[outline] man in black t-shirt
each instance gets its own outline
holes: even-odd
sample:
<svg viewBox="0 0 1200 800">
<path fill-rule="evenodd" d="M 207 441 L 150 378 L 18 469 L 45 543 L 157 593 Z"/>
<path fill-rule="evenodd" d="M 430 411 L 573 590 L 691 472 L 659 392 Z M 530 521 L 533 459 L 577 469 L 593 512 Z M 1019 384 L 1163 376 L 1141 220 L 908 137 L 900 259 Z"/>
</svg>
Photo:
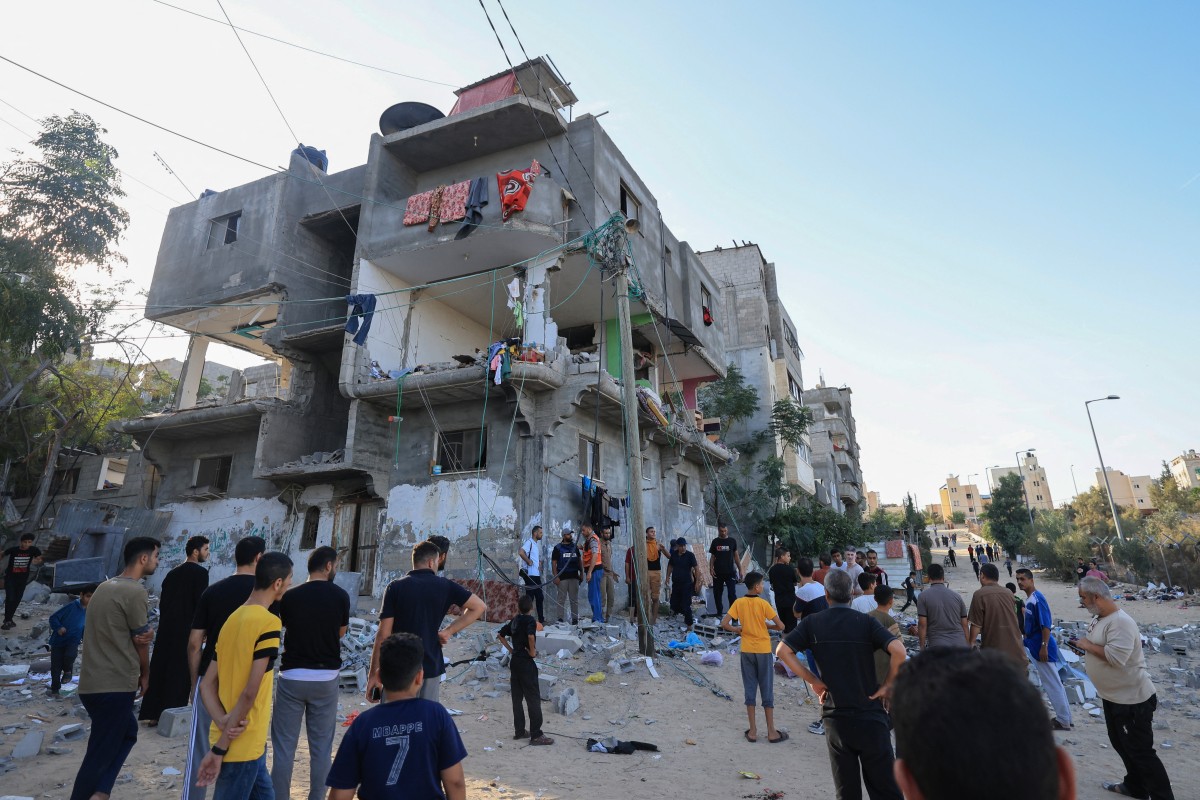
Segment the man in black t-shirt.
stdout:
<svg viewBox="0 0 1200 800">
<path fill-rule="evenodd" d="M 860 771 L 872 800 L 903 800 L 893 773 L 893 756 L 887 714 L 881 701 L 890 696 L 891 685 L 906 656 L 904 645 L 869 615 L 851 609 L 851 578 L 845 571 L 833 571 L 826 577 L 825 588 L 830 608 L 818 614 L 802 619 L 777 648 L 776 654 L 785 665 L 809 684 L 819 700 L 837 798 L 860 798 Z M 885 649 L 891 659 L 887 679 L 879 686 L 876 677 L 874 652 Z M 806 650 L 812 651 L 822 677 L 816 677 L 796 655 Z"/>
<path fill-rule="evenodd" d="M 518 740 L 529 737 L 531 745 L 553 745 L 553 740 L 543 735 L 539 673 L 534 660 L 537 656 L 536 645 L 537 622 L 530 613 L 533 607 L 533 599 L 527 595 L 518 598 L 519 614 L 497 631 L 497 640 L 511 653 L 510 673 L 515 732 L 514 739 Z M 528 706 L 529 726 L 527 731 L 525 721 L 525 710 Z"/>
<path fill-rule="evenodd" d="M 271 776 L 276 798 L 290 798 L 292 773 L 302 717 L 306 719 L 310 767 L 309 800 L 322 800 L 325 794 L 325 782 L 332 759 L 332 746 L 337 719 L 341 657 L 340 642 L 348 627 L 351 605 L 349 595 L 333 582 L 338 554 L 334 547 L 324 546 L 314 550 L 308 561 L 308 581 L 286 591 L 280 603 L 280 616 L 284 630 L 283 649 L 271 722 L 272 762 Z"/>
<path fill-rule="evenodd" d="M 0 628 L 6 631 L 15 627 L 14 617 L 31 574 L 32 567 L 40 565 L 43 559 L 40 549 L 34 546 L 35 537 L 31 532 L 21 535 L 19 547 L 12 547 L 4 551 L 3 555 L 7 557 L 8 561 L 4 575 L 5 601 L 4 621 Z"/>
<path fill-rule="evenodd" d="M 188 662 L 192 692 L 193 716 L 191 734 L 192 743 L 185 766 L 183 800 L 204 800 L 207 789 L 196 785 L 200 764 L 210 748 L 209 734 L 212 721 L 200 696 L 198 679 L 203 676 L 214 657 L 218 637 L 221 629 L 231 614 L 246 603 L 254 589 L 256 565 L 266 549 L 266 540 L 258 536 L 249 536 L 238 541 L 234 550 L 235 570 L 234 574 L 209 586 L 202 594 L 193 620 L 188 645 Z"/>
<path fill-rule="evenodd" d="M 736 599 L 736 587 L 740 579 L 740 567 L 737 542 L 729 536 L 727 524 L 721 523 L 718 527 L 718 536 L 710 545 L 709 571 L 713 578 L 713 591 L 717 617 L 723 617 L 722 601 L 722 588 L 727 591 L 730 607 Z"/>
<path fill-rule="evenodd" d="M 686 539 L 681 537 L 672 542 L 672 551 L 668 559 L 670 590 L 670 606 L 673 614 L 683 614 L 689 632 L 694 624 L 692 610 L 692 598 L 700 589 L 700 576 L 697 560 L 694 553 L 688 551 Z"/>
<path fill-rule="evenodd" d="M 796 618 L 792 609 L 796 601 L 795 590 L 797 579 L 797 569 L 792 563 L 791 552 L 785 547 L 779 546 L 775 548 L 775 561 L 767 573 L 774 599 L 776 610 L 784 626 L 784 633 L 789 632 L 796 626 Z"/>
<path fill-rule="evenodd" d="M 558 609 L 558 622 L 563 622 L 568 602 L 571 610 L 568 619 L 572 625 L 577 624 L 578 620 L 579 589 L 582 572 L 582 554 L 578 546 L 574 542 L 572 529 L 569 522 L 563 525 L 561 542 L 552 548 L 551 563 L 554 577 L 553 582 L 556 588 L 555 598 Z"/>
<path fill-rule="evenodd" d="M 385 591 L 367 687 L 367 697 L 370 702 L 380 702 L 374 691 L 383 687 L 379 672 L 379 652 L 381 644 L 394 633 L 411 633 L 421 638 L 424 650 L 424 679 L 420 691 L 421 698 L 438 702 L 440 697 L 440 681 L 446 669 L 441 649 L 453 635 L 482 617 L 488 608 L 483 601 L 460 584 L 434 574 L 440 555 L 438 547 L 430 541 L 423 541 L 414 548 L 412 556 L 413 569 L 405 576 L 390 583 Z M 463 613 L 445 629 L 438 630 L 450 608 L 457 605 Z"/>
</svg>

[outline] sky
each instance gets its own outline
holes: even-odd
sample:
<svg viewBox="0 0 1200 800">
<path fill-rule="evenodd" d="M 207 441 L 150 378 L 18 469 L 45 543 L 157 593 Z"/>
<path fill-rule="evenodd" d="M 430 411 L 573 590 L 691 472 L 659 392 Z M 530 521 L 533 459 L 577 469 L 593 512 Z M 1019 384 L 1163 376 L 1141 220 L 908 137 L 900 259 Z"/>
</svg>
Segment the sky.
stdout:
<svg viewBox="0 0 1200 800">
<path fill-rule="evenodd" d="M 804 383 L 851 386 L 866 486 L 892 503 L 909 493 L 930 504 L 948 474 L 966 477 L 1015 460 L 1015 451 L 1035 447 L 1058 503 L 1089 486 L 1098 463 L 1083 401 L 1116 393 L 1122 400 L 1091 405 L 1106 465 L 1133 475 L 1157 475 L 1163 461 L 1200 444 L 1195 314 L 1200 260 L 1200 49 L 1200 4 L 1053 3 L 689 3 L 573 3 L 509 0 L 504 6 L 530 57 L 549 53 L 580 99 L 574 113 L 594 112 L 652 190 L 669 228 L 698 251 L 743 240 L 756 242 L 778 271 L 781 291 L 806 356 Z M 453 88 L 506 69 L 506 60 L 478 0 L 441 3 L 171 0 L 190 14 L 151 0 L 19 4 L 5 11 L 0 55 L 166 127 L 264 164 L 284 166 L 298 139 L 329 151 L 331 172 L 362 164 L 380 113 L 395 102 L 417 100 L 450 110 Z M 263 169 L 182 141 L 0 61 L 0 160 L 27 151 L 35 119 L 76 109 L 95 116 L 118 151 L 132 222 L 122 242 L 131 307 L 148 287 L 167 210 L 208 188 L 221 189 L 263 177 Z M 243 40 L 287 119 L 284 123 L 230 27 L 195 15 L 222 19 L 224 11 L 237 26 L 387 70 L 351 65 L 243 32 Z M 186 338 L 143 330 L 148 355 L 184 357 Z M 525 60 L 496 0 L 482 0 L 514 64 Z M 209 358 L 241 367 L 247 359 L 225 348 L 209 348 Z"/>
</svg>

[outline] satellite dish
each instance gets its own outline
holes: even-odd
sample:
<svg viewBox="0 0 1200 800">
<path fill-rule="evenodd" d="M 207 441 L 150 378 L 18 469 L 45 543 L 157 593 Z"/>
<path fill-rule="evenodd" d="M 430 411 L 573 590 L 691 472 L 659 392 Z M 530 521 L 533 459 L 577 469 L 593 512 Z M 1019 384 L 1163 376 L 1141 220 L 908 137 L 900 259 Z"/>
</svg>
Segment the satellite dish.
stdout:
<svg viewBox="0 0 1200 800">
<path fill-rule="evenodd" d="M 386 136 L 428 123 L 445 117 L 444 113 L 435 107 L 421 102 L 403 102 L 394 105 L 387 109 L 380 117 L 379 126 L 381 133 Z"/>
</svg>

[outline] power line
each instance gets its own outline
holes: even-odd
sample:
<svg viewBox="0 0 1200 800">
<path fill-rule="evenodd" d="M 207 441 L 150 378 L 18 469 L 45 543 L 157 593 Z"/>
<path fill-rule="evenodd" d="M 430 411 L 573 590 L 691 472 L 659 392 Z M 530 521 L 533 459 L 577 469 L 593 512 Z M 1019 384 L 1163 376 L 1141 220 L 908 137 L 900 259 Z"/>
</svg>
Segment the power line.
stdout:
<svg viewBox="0 0 1200 800">
<path fill-rule="evenodd" d="M 357 66 L 382 72 L 388 74 L 409 79 L 457 89 L 457 85 L 404 73 L 339 56 L 294 43 L 263 33 L 237 26 L 236 30 L 304 51 Z M 221 20 L 159 0 L 151 0 L 158 4 L 217 24 L 226 25 Z"/>
</svg>

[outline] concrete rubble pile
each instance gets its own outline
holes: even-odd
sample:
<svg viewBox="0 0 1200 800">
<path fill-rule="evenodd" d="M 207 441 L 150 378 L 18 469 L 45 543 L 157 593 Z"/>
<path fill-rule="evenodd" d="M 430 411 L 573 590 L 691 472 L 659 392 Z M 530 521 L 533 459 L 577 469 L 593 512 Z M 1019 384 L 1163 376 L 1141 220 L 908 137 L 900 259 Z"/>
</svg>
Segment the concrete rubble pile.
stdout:
<svg viewBox="0 0 1200 800">
<path fill-rule="evenodd" d="M 360 617 L 350 617 L 346 634 L 341 641 L 342 664 L 339 679 L 339 688 L 348 691 L 365 691 L 373 648 L 378 629 L 378 625 Z"/>
</svg>

